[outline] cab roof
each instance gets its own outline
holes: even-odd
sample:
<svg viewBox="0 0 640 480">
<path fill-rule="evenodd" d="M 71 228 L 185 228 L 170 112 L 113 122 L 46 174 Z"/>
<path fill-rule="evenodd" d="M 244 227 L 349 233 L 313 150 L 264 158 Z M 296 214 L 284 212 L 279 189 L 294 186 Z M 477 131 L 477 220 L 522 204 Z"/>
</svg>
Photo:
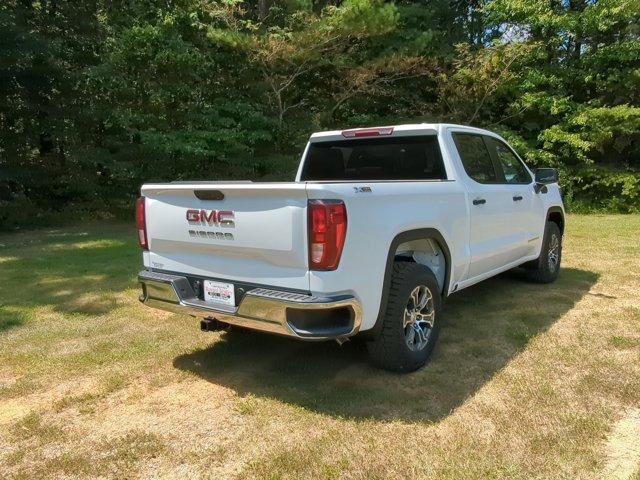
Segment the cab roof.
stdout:
<svg viewBox="0 0 640 480">
<path fill-rule="evenodd" d="M 473 127 L 461 125 L 441 123 L 421 123 L 419 124 L 408 124 L 394 125 L 375 127 L 368 127 L 354 128 L 342 130 L 332 130 L 313 133 L 310 138 L 310 142 L 319 141 L 334 141 L 365 137 L 380 137 L 391 136 L 389 137 L 420 135 L 434 135 L 439 133 L 446 128 L 453 128 L 471 132 L 484 133 L 492 133 L 481 129 Z"/>
</svg>

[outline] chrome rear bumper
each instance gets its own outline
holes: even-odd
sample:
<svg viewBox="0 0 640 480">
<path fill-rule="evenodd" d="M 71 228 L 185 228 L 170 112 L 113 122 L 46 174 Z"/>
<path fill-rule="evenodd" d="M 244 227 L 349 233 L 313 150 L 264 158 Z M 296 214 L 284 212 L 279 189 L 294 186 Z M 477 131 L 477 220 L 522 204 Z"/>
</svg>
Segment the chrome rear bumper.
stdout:
<svg viewBox="0 0 640 480">
<path fill-rule="evenodd" d="M 237 307 L 218 305 L 214 305 L 199 298 L 188 279 L 184 276 L 154 272 L 143 270 L 138 275 L 142 290 L 139 300 L 146 305 L 156 308 L 203 318 L 214 318 L 222 322 L 243 327 L 310 340 L 315 339 L 331 339 L 348 337 L 358 333 L 361 321 L 361 310 L 359 302 L 352 296 L 345 295 L 329 297 L 322 297 L 263 288 L 254 288 L 245 293 Z"/>
</svg>

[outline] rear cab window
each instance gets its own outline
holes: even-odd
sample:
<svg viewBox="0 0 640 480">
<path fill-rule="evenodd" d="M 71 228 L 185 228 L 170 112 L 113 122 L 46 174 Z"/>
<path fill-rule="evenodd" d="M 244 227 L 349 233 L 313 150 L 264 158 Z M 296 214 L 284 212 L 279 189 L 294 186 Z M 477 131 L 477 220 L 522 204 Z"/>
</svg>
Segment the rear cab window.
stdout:
<svg viewBox="0 0 640 480">
<path fill-rule="evenodd" d="M 498 174 L 490 153 L 481 135 L 476 134 L 458 133 L 454 133 L 453 138 L 464 168 L 467 175 L 477 182 L 484 184 L 490 184 L 503 183 L 498 180 Z"/>
<path fill-rule="evenodd" d="M 309 145 L 301 177 L 301 181 L 348 181 L 417 180 L 447 180 L 446 173 L 437 137 L 436 135 L 413 136 L 355 139 L 313 142 Z"/>
</svg>

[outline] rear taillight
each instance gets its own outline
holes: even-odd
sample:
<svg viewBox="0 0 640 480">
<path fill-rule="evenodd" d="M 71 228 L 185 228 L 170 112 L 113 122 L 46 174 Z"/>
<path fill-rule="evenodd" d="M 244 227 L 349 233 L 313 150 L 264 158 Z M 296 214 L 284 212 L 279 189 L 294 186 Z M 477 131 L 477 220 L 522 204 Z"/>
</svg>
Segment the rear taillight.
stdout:
<svg viewBox="0 0 640 480">
<path fill-rule="evenodd" d="M 145 204 L 145 197 L 139 197 L 136 202 L 136 226 L 138 239 L 140 247 L 144 249 L 148 249 L 148 245 L 146 229 Z"/>
<path fill-rule="evenodd" d="M 347 223 L 346 207 L 342 201 L 336 200 L 309 200 L 308 205 L 308 226 L 309 248 L 309 270 L 335 270 L 338 266 L 345 239 Z"/>
</svg>

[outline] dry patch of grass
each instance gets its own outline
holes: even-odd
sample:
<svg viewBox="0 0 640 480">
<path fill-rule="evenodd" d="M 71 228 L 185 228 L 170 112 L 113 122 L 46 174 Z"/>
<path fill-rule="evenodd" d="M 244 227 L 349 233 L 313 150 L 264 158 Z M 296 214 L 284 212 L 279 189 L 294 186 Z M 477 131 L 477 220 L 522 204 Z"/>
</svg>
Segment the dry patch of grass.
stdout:
<svg viewBox="0 0 640 480">
<path fill-rule="evenodd" d="M 640 408 L 634 408 L 625 413 L 622 417 L 614 426 L 607 439 L 607 460 L 602 477 L 619 480 L 629 479 L 640 466 Z"/>
<path fill-rule="evenodd" d="M 94 405 L 101 400 L 125 386 L 125 378 L 121 375 L 114 375 L 103 379 L 102 384 L 97 390 L 95 389 L 81 393 L 70 393 L 53 402 L 53 407 L 56 412 L 61 412 L 66 409 L 76 407 L 80 413 L 95 413 Z"/>
<path fill-rule="evenodd" d="M 640 404 L 640 277 L 640 216 L 569 216 L 563 270 L 557 283 L 546 286 L 525 283 L 517 272 L 506 274 L 454 295 L 447 301 L 446 322 L 432 361 L 421 371 L 401 376 L 372 369 L 357 345 L 307 344 L 276 337 L 239 332 L 204 334 L 193 319 L 147 309 L 138 304 L 135 280 L 140 257 L 132 227 L 116 225 L 23 233 L 0 238 L 0 441 L 0 478 L 9 478 L 368 478 L 640 478 L 635 412 Z"/>
</svg>

